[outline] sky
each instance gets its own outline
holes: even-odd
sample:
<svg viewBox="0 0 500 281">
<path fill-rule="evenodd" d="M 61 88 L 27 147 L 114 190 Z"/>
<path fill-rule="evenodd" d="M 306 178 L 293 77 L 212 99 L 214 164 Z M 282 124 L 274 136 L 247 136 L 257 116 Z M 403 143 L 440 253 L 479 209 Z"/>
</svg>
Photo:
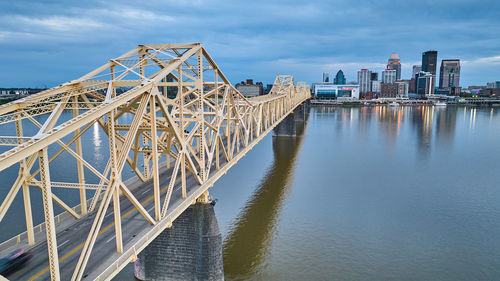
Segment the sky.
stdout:
<svg viewBox="0 0 500 281">
<path fill-rule="evenodd" d="M 293 74 L 296 81 L 320 82 L 323 72 L 335 73 L 342 68 L 348 81 L 357 81 L 357 70 L 364 68 L 379 72 L 385 68 L 389 56 L 394 52 L 400 55 L 402 66 L 402 79 L 410 79 L 413 64 L 420 64 L 422 51 L 438 50 L 438 67 L 442 59 L 457 58 L 461 60 L 461 86 L 478 85 L 500 80 L 500 0 L 418 0 L 375 0 L 287 1 L 259 0 L 252 1 L 186 0 L 113 1 L 109 0 L 44 0 L 36 1 L 14 0 L 0 0 L 0 87 L 52 87 L 79 77 L 141 44 L 201 42 L 233 84 L 248 78 L 271 84 L 277 74 Z"/>
</svg>

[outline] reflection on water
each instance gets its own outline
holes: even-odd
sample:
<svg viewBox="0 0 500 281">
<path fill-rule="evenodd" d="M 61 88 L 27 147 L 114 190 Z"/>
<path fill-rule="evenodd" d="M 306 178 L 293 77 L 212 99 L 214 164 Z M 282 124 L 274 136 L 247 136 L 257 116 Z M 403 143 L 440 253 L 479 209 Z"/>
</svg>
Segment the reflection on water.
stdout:
<svg viewBox="0 0 500 281">
<path fill-rule="evenodd" d="M 223 254 L 225 277 L 230 280 L 233 279 L 245 279 L 260 271 L 275 232 L 275 227 L 284 199 L 290 187 L 289 182 L 293 174 L 295 159 L 302 138 L 280 137 L 274 137 L 273 141 L 274 161 L 271 167 L 267 172 L 262 182 L 238 216 L 237 220 L 231 228 L 224 242 L 223 250 Z"/>
<path fill-rule="evenodd" d="M 444 108 L 423 106 L 407 107 L 313 107 L 303 137 L 295 139 L 266 137 L 217 182 L 211 191 L 219 201 L 215 207 L 224 240 L 224 267 L 226 280 L 497 280 L 500 273 L 500 191 L 497 184 L 500 167 L 500 110 L 492 108 L 448 107 Z M 103 130 L 95 126 L 84 138 L 84 151 L 92 155 L 102 171 L 106 165 L 107 141 Z M 23 203 L 18 199 L 2 223 L 13 226 L 0 232 L 2 239 L 24 230 Z M 59 168 L 51 170 L 51 176 L 57 180 L 76 178 L 78 174 L 62 159 Z M 0 173 L 0 180 L 5 183 L 0 189 L 0 198 L 4 198 L 18 171 L 12 168 Z M 31 190 L 35 221 L 42 221 L 41 199 L 38 190 Z M 128 266 L 116 280 L 133 280 L 133 266 Z M 60 194 L 63 199 L 71 197 Z"/>
<path fill-rule="evenodd" d="M 234 219 L 223 221 L 225 277 L 229 280 L 496 280 L 500 274 L 500 204 L 500 191 L 497 187 L 498 176 L 496 172 L 500 167 L 500 117 L 496 109 L 457 107 L 380 107 L 355 108 L 337 107 L 316 107 L 312 109 L 307 131 L 300 145 L 289 140 L 273 140 L 274 158 L 246 202 L 239 206 L 227 207 L 237 194 L 220 192 L 218 208 L 234 215 Z M 257 157 L 252 157 L 252 165 L 268 165 Z M 237 187 L 233 181 L 228 187 L 216 186 L 222 190 Z M 247 167 L 245 171 L 251 175 L 252 170 Z"/>
<path fill-rule="evenodd" d="M 100 162 L 105 160 L 104 159 L 101 149 L 102 143 L 100 132 L 99 124 L 97 122 L 92 126 L 93 128 L 93 135 L 92 140 L 95 148 L 94 152 L 94 156 L 96 160 Z"/>
</svg>

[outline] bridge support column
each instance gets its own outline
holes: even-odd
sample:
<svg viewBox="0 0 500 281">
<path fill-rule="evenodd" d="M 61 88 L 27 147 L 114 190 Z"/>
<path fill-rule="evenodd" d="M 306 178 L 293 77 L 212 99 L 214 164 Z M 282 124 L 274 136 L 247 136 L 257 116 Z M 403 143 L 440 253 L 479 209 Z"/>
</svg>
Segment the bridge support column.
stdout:
<svg viewBox="0 0 500 281">
<path fill-rule="evenodd" d="M 147 247 L 138 255 L 138 259 L 136 260 L 134 273 L 136 278 L 140 280 L 224 280 L 222 253 L 222 237 L 218 225 L 212 203 L 199 203 L 191 206 L 175 220 L 172 227 L 164 231 Z"/>
<path fill-rule="evenodd" d="M 302 135 L 305 127 L 305 123 L 307 119 L 309 109 L 308 100 L 296 107 L 294 111 L 290 114 L 281 122 L 273 129 L 273 136 L 277 137 L 280 136 L 291 136 L 293 137 Z"/>
</svg>

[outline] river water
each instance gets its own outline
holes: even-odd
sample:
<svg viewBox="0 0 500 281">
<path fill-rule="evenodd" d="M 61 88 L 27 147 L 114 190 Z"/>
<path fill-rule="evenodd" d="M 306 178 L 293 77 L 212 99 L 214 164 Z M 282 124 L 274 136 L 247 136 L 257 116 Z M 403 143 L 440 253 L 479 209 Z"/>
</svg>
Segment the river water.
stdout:
<svg viewBox="0 0 500 281">
<path fill-rule="evenodd" d="M 487 108 L 453 107 L 444 108 L 423 106 L 403 107 L 312 107 L 303 137 L 291 138 L 267 136 L 233 168 L 215 184 L 210 194 L 217 199 L 215 210 L 223 237 L 224 272 L 226 280 L 495 280 L 500 278 L 500 189 L 499 181 L 500 161 L 500 110 Z M 2 229 L 1 239 L 24 230 L 22 202 L 14 206 L 4 220 L 18 221 L 13 229 Z M 97 127 L 84 146 L 89 151 L 106 150 L 107 144 Z M 133 280 L 133 266 L 127 266 L 114 280 Z M 74 177 L 61 163 L 61 170 L 55 171 L 55 176 Z M 13 169 L 2 174 L 4 178 L 18 173 Z M 95 152 L 97 163 L 107 157 Z M 0 198 L 5 197 L 6 189 L 2 188 Z M 38 203 L 37 194 L 33 194 L 32 201 Z"/>
</svg>

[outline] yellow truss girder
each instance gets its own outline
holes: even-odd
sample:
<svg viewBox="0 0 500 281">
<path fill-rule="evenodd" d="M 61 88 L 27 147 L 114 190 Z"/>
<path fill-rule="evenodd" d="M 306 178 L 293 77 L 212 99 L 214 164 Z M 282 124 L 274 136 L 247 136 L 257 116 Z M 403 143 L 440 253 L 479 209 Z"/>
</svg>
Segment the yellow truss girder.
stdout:
<svg viewBox="0 0 500 281">
<path fill-rule="evenodd" d="M 58 280 L 59 276 L 54 218 L 52 203 L 56 202 L 76 219 L 94 211 L 96 215 L 71 280 L 80 280 L 91 253 L 109 205 L 113 202 L 116 238 L 116 250 L 119 254 L 131 252 L 123 246 L 119 199 L 123 194 L 137 209 L 151 225 L 172 225 L 168 213 L 171 209 L 170 202 L 175 184 L 181 185 L 182 199 L 195 202 L 187 192 L 187 176 L 192 177 L 201 188 L 195 192 L 206 200 L 206 188 L 234 164 L 297 106 L 310 97 L 310 90 L 305 83 L 295 83 L 291 75 L 277 76 L 270 94 L 253 98 L 246 98 L 233 87 L 214 61 L 200 43 L 187 44 L 159 44 L 141 45 L 85 75 L 77 79 L 31 96 L 0 106 L 0 124 L 16 122 L 16 131 L 10 136 L 0 136 L 0 145 L 12 147 L 0 155 L 0 171 L 19 163 L 19 176 L 0 207 L 0 223 L 19 190 L 23 187 L 29 243 L 34 244 L 29 193 L 29 185 L 39 188 L 43 191 L 45 221 L 52 279 Z M 110 158 L 104 170 L 100 171 L 87 159 L 82 147 L 82 135 L 94 126 L 100 127 L 108 137 Z M 127 163 L 141 181 L 153 179 L 154 213 L 149 215 L 124 183 L 121 172 Z M 67 152 L 74 158 L 78 172 L 78 183 L 52 181 L 49 174 L 50 164 L 63 152 Z M 52 188 L 79 189 L 80 215 L 52 193 Z M 165 164 L 169 169 L 170 179 L 163 199 L 160 191 L 159 180 L 160 166 Z M 22 129 L 23 120 L 35 124 L 40 130 L 32 135 L 25 135 Z M 85 172 L 91 172 L 99 178 L 99 183 L 86 183 Z M 96 190 L 88 207 L 85 190 Z M 127 114 L 133 116 L 132 122 L 125 123 L 119 118 Z M 60 118 L 64 111 L 72 112 L 71 118 L 64 120 Z M 48 147 L 58 147 L 57 152 L 49 156 Z M 43 124 L 32 117 L 47 116 Z M 32 171 L 37 158 L 41 167 Z M 159 162 L 166 155 L 166 163 Z M 74 136 L 67 142 L 67 135 Z M 75 149 L 69 148 L 74 143 Z"/>
</svg>

